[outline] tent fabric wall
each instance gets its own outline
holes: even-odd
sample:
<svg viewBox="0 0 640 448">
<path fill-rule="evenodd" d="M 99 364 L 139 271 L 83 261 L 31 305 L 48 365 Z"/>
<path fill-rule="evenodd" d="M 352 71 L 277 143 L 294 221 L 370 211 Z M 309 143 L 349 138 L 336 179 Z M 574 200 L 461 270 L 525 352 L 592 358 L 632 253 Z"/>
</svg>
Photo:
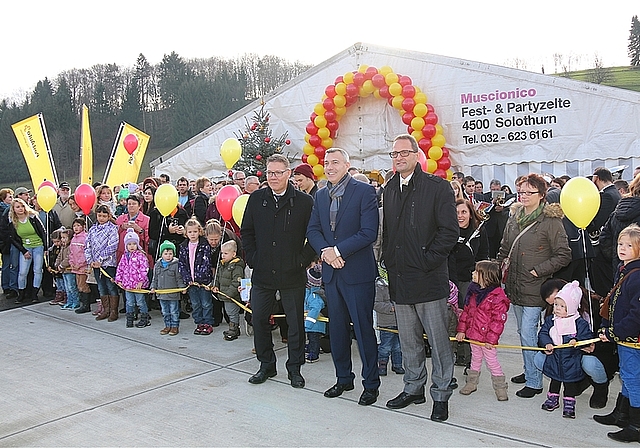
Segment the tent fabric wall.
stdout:
<svg viewBox="0 0 640 448">
<path fill-rule="evenodd" d="M 495 177 L 508 184 L 525 170 L 540 170 L 551 174 L 590 175 L 594 165 L 617 166 L 620 160 L 640 158 L 640 94 L 634 92 L 503 67 L 458 59 L 362 44 L 356 44 L 313 68 L 211 127 L 151 163 L 154 173 L 168 173 L 174 178 L 184 175 L 190 178 L 221 175 L 227 171 L 219 155 L 219 148 L 224 140 L 244 130 L 246 121 L 264 103 L 271 116 L 270 125 L 274 136 L 288 131 L 292 144 L 284 149 L 284 153 L 299 159 L 302 154 L 306 125 L 316 103 L 320 102 L 326 86 L 335 82 L 336 77 L 357 69 L 362 64 L 376 67 L 389 66 L 397 73 L 411 77 L 413 85 L 421 88 L 434 108 L 446 137 L 453 169 L 477 175 L 485 182 Z M 391 160 L 388 156 L 394 136 L 408 132 L 398 112 L 384 101 L 370 96 L 349 107 L 342 119 L 334 144 L 350 152 L 353 165 L 365 169 L 390 170 Z M 525 120 L 528 115 L 530 119 L 547 120 L 547 124 L 498 127 L 498 121 Z M 486 120 L 487 127 L 474 131 L 464 130 L 465 123 L 477 119 Z M 508 99 L 487 100 L 490 95 L 506 95 L 510 92 L 527 96 Z M 552 138 L 531 138 L 543 131 L 552 131 Z M 525 141 L 512 140 L 516 132 L 525 132 Z M 494 136 L 496 141 L 479 141 Z"/>
</svg>

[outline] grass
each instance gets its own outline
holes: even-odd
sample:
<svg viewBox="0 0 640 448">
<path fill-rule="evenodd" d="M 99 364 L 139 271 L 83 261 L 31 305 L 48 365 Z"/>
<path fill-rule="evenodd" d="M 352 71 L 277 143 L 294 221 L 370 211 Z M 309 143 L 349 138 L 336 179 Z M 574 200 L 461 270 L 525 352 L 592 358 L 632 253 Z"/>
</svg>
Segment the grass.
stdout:
<svg viewBox="0 0 640 448">
<path fill-rule="evenodd" d="M 640 67 L 634 68 L 627 66 L 620 66 L 618 67 L 612 67 L 608 68 L 611 75 L 611 79 L 601 84 L 604 85 L 640 92 Z M 557 75 L 560 76 L 565 76 L 572 79 L 588 82 L 593 69 L 583 70 Z"/>
</svg>

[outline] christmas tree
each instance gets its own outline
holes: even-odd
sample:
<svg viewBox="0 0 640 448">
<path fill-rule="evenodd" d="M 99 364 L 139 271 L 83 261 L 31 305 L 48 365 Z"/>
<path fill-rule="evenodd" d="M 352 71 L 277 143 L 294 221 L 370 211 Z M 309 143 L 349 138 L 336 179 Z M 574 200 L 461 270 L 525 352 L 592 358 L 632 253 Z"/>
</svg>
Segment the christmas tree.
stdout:
<svg viewBox="0 0 640 448">
<path fill-rule="evenodd" d="M 269 125 L 270 115 L 266 110 L 263 102 L 260 110 L 255 112 L 251 123 L 245 118 L 246 124 L 244 132 L 239 131 L 236 135 L 242 146 L 242 156 L 236 164 L 233 169 L 243 171 L 247 176 L 252 175 L 258 176 L 261 181 L 266 180 L 266 162 L 268 157 L 276 153 L 282 153 L 284 146 L 290 144 L 287 132 L 278 137 L 273 137 Z"/>
</svg>

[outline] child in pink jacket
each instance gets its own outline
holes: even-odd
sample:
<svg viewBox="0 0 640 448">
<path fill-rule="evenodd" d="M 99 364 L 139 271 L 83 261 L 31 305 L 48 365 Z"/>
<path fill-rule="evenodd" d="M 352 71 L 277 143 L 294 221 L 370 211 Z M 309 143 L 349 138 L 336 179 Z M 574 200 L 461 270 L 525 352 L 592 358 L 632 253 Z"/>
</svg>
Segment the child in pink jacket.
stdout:
<svg viewBox="0 0 640 448">
<path fill-rule="evenodd" d="M 90 288 L 87 283 L 87 277 L 89 268 L 84 253 L 87 234 L 85 230 L 85 218 L 75 218 L 72 225 L 73 236 L 69 245 L 69 258 L 70 270 L 75 276 L 77 292 L 81 306 L 74 311 L 80 314 L 91 311 L 90 304 Z"/>
<path fill-rule="evenodd" d="M 150 325 L 150 320 L 146 301 L 144 293 L 131 291 L 146 288 L 148 285 L 148 280 L 149 262 L 146 254 L 141 248 L 139 244 L 139 238 L 134 229 L 129 228 L 124 237 L 124 241 L 125 251 L 118 264 L 115 279 L 116 284 L 125 290 L 126 306 L 126 327 L 129 328 L 133 327 L 135 307 L 137 305 L 140 311 L 140 318 L 136 325 L 137 328 L 143 328 Z"/>
<path fill-rule="evenodd" d="M 504 374 L 497 358 L 496 349 L 492 346 L 497 345 L 505 325 L 510 302 L 501 286 L 501 270 L 498 262 L 484 261 L 478 261 L 472 276 L 472 281 L 469 286 L 465 300 L 464 308 L 458 322 L 456 340 L 461 341 L 465 339 L 482 343 L 485 345 L 471 344 L 471 366 L 468 372 L 465 386 L 460 390 L 461 394 L 468 395 L 477 390 L 477 386 L 483 358 L 491 372 L 493 387 L 499 402 L 508 400 L 507 387 Z"/>
</svg>

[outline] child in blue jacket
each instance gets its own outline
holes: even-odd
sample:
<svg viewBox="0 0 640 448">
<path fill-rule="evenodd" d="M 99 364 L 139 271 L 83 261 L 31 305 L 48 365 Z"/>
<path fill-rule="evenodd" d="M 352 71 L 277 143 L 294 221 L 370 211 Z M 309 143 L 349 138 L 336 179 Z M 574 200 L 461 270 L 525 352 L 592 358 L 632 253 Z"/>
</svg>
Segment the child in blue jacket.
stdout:
<svg viewBox="0 0 640 448">
<path fill-rule="evenodd" d="M 305 330 L 308 340 L 308 352 L 306 355 L 306 361 L 310 363 L 318 361 L 320 349 L 320 339 L 326 332 L 326 323 L 320 319 L 321 315 L 321 311 L 325 306 L 324 300 L 321 296 L 322 278 L 321 264 L 317 259 L 307 270 L 307 281 L 304 305 L 304 309 L 306 314 L 305 321 Z"/>
</svg>

